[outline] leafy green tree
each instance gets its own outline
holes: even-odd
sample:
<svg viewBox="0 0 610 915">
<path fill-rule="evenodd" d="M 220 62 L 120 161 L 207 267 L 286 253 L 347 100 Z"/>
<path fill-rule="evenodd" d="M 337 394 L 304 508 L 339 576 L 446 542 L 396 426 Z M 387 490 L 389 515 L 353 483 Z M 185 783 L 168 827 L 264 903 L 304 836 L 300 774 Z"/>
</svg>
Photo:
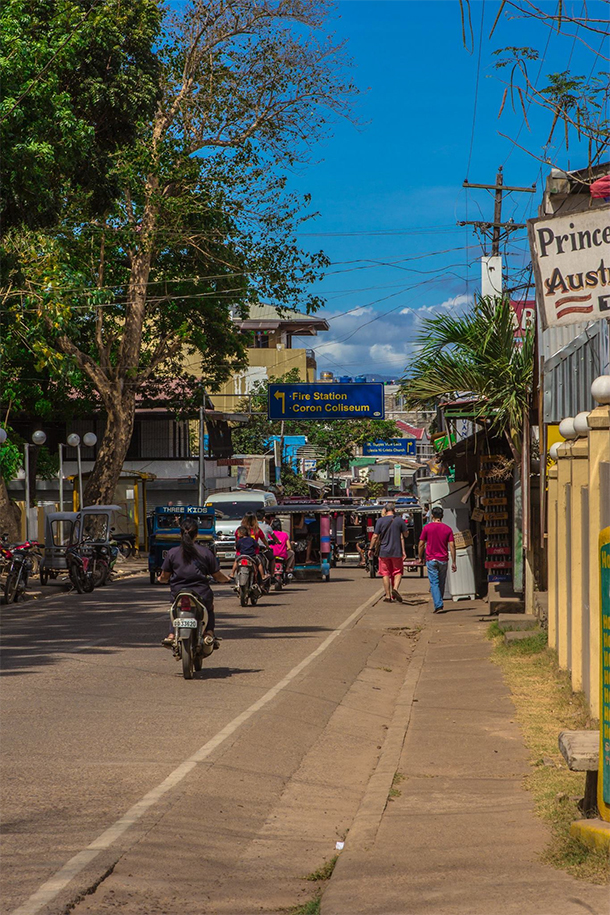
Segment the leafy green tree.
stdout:
<svg viewBox="0 0 610 915">
<path fill-rule="evenodd" d="M 261 299 L 286 307 L 318 308 L 318 298 L 304 293 L 327 262 L 321 254 L 305 255 L 294 240 L 303 202 L 288 194 L 283 169 L 306 155 L 312 143 L 326 134 L 333 118 L 348 115 L 353 86 L 342 77 L 346 63 L 342 46 L 328 38 L 324 24 L 331 4 L 312 0 L 190 0 L 178 14 L 167 15 L 155 53 L 159 81 L 149 91 L 156 104 L 151 118 L 145 105 L 133 140 L 114 150 L 110 176 L 118 194 L 102 218 L 92 219 L 81 194 L 68 194 L 53 233 L 28 233 L 21 229 L 8 232 L 4 244 L 13 268 L 7 302 L 20 332 L 35 327 L 34 353 L 56 372 L 69 360 L 83 375 L 99 398 L 108 421 L 84 499 L 90 503 L 110 500 L 131 439 L 136 403 L 147 397 L 183 403 L 201 396 L 202 383 L 211 390 L 245 362 L 245 341 L 231 320 L 233 312 L 245 317 L 249 304 Z"/>
<path fill-rule="evenodd" d="M 477 300 L 470 313 L 461 316 L 443 315 L 426 321 L 417 342 L 422 349 L 404 380 L 402 389 L 411 408 L 423 408 L 441 401 L 450 402 L 466 392 L 478 396 L 476 409 L 477 420 L 499 434 L 505 435 L 516 460 L 520 459 L 523 441 L 524 420 L 530 405 L 533 383 L 534 359 L 534 331 L 529 326 L 523 339 L 517 341 L 514 331 L 514 314 L 509 299 L 485 297 Z"/>
<path fill-rule="evenodd" d="M 157 0 L 23 0 L 6 0 L 0 10 L 0 77 L 4 96 L 0 106 L 0 137 L 3 153 L 0 164 L 2 232 L 21 224 L 29 227 L 54 226 L 60 217 L 66 196 L 78 194 L 83 207 L 91 216 L 100 216 L 111 207 L 119 191 L 113 157 L 120 148 L 136 141 L 138 122 L 153 115 L 158 101 L 159 63 L 154 47 L 160 36 L 161 7 Z"/>
</svg>

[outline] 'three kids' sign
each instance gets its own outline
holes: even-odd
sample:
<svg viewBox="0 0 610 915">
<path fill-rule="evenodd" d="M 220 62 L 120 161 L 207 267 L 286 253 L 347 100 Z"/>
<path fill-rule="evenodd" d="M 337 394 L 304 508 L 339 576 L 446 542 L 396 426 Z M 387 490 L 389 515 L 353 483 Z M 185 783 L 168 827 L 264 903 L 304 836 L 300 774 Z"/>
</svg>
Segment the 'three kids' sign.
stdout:
<svg viewBox="0 0 610 915">
<path fill-rule="evenodd" d="M 383 419 L 385 415 L 384 398 L 384 386 L 380 383 L 321 383 L 283 384 L 270 384 L 268 390 L 268 418 L 274 420 L 290 419 L 326 421 L 342 419 Z"/>
<path fill-rule="evenodd" d="M 366 442 L 363 446 L 363 456 L 416 456 L 416 440 L 403 438 L 386 441 Z"/>
<path fill-rule="evenodd" d="M 602 207 L 564 216 L 546 217 L 528 221 L 529 242 L 536 276 L 536 292 L 543 328 L 590 321 L 610 317 L 610 207 Z"/>
</svg>

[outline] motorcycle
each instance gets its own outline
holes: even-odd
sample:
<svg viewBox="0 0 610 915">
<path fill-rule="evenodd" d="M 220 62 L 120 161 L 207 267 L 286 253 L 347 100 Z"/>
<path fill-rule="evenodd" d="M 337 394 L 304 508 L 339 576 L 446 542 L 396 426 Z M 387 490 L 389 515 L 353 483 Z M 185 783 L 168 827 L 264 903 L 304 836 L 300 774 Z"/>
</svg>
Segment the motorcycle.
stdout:
<svg viewBox="0 0 610 915">
<path fill-rule="evenodd" d="M 93 567 L 93 550 L 89 545 L 76 543 L 68 547 L 66 553 L 66 559 L 68 570 L 69 578 L 76 590 L 79 594 L 92 592 L 94 588 Z"/>
<path fill-rule="evenodd" d="M 256 561 L 247 556 L 240 556 L 238 562 L 236 580 L 236 586 L 240 601 L 241 607 L 246 607 L 249 599 L 252 606 L 256 605 L 261 594 L 261 588 L 258 582 L 258 570 Z"/>
<path fill-rule="evenodd" d="M 22 544 L 7 546 L 3 537 L 3 545 L 0 549 L 3 562 L 3 567 L 6 572 L 6 580 L 4 590 L 5 603 L 12 603 L 24 597 L 28 584 L 28 579 L 34 568 L 36 561 L 40 561 L 41 557 L 37 550 L 40 545 L 36 542 L 27 541 Z"/>
<path fill-rule="evenodd" d="M 201 671 L 203 660 L 213 652 L 215 645 L 215 640 L 212 635 L 206 633 L 209 618 L 207 609 L 198 596 L 192 592 L 183 589 L 174 599 L 170 608 L 170 617 L 175 633 L 174 645 L 172 650 L 175 658 L 182 660 L 182 670 L 184 679 L 192 679 L 194 671 Z"/>
<path fill-rule="evenodd" d="M 69 577 L 78 593 L 91 593 L 95 588 L 106 585 L 116 562 L 119 549 L 111 544 L 96 544 L 85 541 L 71 545 L 66 552 L 66 559 Z"/>
<path fill-rule="evenodd" d="M 274 591 L 280 591 L 291 581 L 293 577 L 292 573 L 287 572 L 286 567 L 286 559 L 283 557 L 275 557 L 274 562 Z"/>
</svg>

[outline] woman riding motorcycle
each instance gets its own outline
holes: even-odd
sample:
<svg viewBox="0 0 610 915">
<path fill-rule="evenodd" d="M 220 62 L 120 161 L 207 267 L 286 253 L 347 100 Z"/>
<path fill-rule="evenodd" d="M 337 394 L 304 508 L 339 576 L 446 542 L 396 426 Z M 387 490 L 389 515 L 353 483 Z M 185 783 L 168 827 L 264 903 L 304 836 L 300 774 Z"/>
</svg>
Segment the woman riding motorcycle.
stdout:
<svg viewBox="0 0 610 915">
<path fill-rule="evenodd" d="M 206 547 L 195 543 L 198 532 L 197 521 L 191 517 L 185 517 L 181 523 L 181 544 L 168 550 L 158 580 L 161 584 L 169 582 L 172 601 L 181 590 L 192 591 L 206 607 L 208 614 L 207 634 L 215 636 L 215 619 L 213 594 L 208 582 L 209 577 L 220 583 L 227 583 L 231 581 L 220 569 L 219 562 L 215 555 Z M 174 628 L 170 626 L 170 633 L 161 643 L 167 647 L 173 647 L 175 639 Z M 215 642 L 214 647 L 218 649 L 219 643 Z"/>
</svg>

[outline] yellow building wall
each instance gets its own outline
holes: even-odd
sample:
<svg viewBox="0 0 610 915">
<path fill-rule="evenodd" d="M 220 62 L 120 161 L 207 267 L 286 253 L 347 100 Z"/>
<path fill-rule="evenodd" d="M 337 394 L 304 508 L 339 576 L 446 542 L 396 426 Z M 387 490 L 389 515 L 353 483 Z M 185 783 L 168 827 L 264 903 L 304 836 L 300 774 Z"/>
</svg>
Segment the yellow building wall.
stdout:
<svg viewBox="0 0 610 915">
<path fill-rule="evenodd" d="M 307 355 L 307 349 L 275 348 L 248 349 L 249 368 L 234 375 L 228 382 L 223 385 L 218 393 L 211 395 L 217 409 L 229 412 L 235 412 L 239 410 L 252 383 L 258 380 L 276 378 L 296 369 L 302 381 L 315 382 L 315 361 Z"/>
</svg>

